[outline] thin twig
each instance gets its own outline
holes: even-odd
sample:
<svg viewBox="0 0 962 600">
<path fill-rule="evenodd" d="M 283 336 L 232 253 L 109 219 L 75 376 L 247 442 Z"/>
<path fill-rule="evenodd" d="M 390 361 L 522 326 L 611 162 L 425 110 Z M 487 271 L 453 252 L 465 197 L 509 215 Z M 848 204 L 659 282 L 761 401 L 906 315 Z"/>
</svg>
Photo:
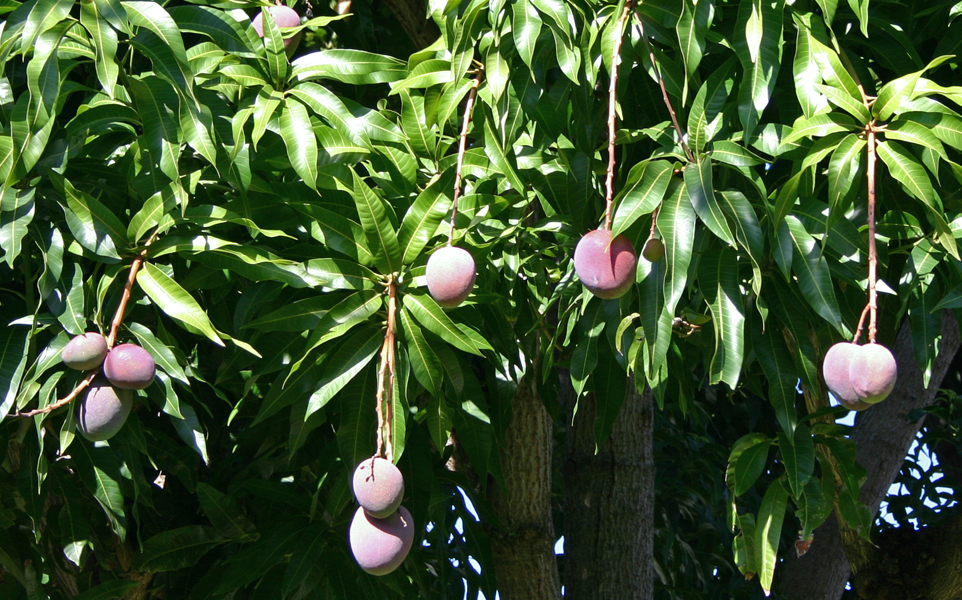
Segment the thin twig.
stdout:
<svg viewBox="0 0 962 600">
<path fill-rule="evenodd" d="M 112 321 L 110 330 L 106 341 L 108 348 L 112 348 L 115 342 L 117 332 L 122 322 L 127 303 L 131 295 L 131 291 L 137 275 L 146 256 L 147 250 L 150 242 L 149 242 L 135 258 L 131 266 L 121 299 L 120 303 Z"/>
<path fill-rule="evenodd" d="M 657 77 L 664 101 L 670 114 L 673 125 L 677 133 L 680 142 L 689 162 L 694 162 L 694 156 L 687 144 L 685 140 L 685 135 L 682 130 L 677 117 L 667 93 L 663 78 L 651 46 L 644 31 L 643 22 L 636 12 L 635 16 L 641 29 L 641 37 L 644 42 Z"/>
<path fill-rule="evenodd" d="M 69 403 L 88 387 L 100 371 L 96 370 L 87 374 L 68 395 L 54 403 L 45 407 L 29 411 L 15 414 L 15 416 L 26 417 L 32 417 L 41 414 L 45 414 L 57 409 Z"/>
<path fill-rule="evenodd" d="M 657 225 L 657 218 L 659 213 L 660 207 L 656 207 L 653 211 L 651 215 L 651 222 L 649 236 L 649 240 L 655 238 L 656 229 Z"/>
<path fill-rule="evenodd" d="M 123 321 L 125 309 L 131 295 L 132 287 L 138 272 L 146 257 L 148 248 L 155 238 L 157 233 L 156 229 L 139 254 L 135 257 L 132 263 L 119 305 L 112 321 L 110 330 L 106 341 L 108 349 L 113 347 L 117 332 Z M 99 372 L 99 368 L 87 374 L 70 393 L 63 398 L 54 403 L 42 408 L 16 414 L 15 416 L 30 417 L 51 412 L 69 403 L 88 387 Z"/>
<path fill-rule="evenodd" d="M 484 74 L 484 66 L 480 65 L 467 99 L 463 119 L 456 164 L 456 168 L 453 197 L 448 246 L 453 245 L 453 241 L 458 202 L 461 194 L 461 189 L 463 162 L 466 151 L 466 140 L 476 96 L 479 86 Z"/>
<path fill-rule="evenodd" d="M 859 323 L 853 338 L 852 343 L 858 344 L 860 338 L 864 327 L 864 323 L 865 319 L 869 312 L 870 304 L 867 303 L 863 309 L 860 316 Z"/>
<path fill-rule="evenodd" d="M 875 343 L 877 327 L 877 291 L 876 287 L 877 271 L 876 230 L 875 220 L 876 196 L 875 184 L 876 164 L 876 136 L 873 122 L 868 124 L 867 143 L 868 161 L 867 165 L 868 199 L 868 213 L 867 217 L 868 231 L 869 271 L 868 276 L 869 298 L 868 304 L 869 308 L 869 320 L 868 337 L 869 343 Z"/>
<path fill-rule="evenodd" d="M 632 8 L 632 0 L 627 0 L 622 13 L 617 22 L 617 29 L 618 35 L 612 50 L 609 92 L 608 123 L 608 163 L 606 175 L 606 201 L 604 229 L 611 231 L 613 193 L 613 183 L 616 164 L 615 152 L 616 140 L 616 119 L 618 70 L 621 60 L 620 54 L 624 35 L 624 24 Z"/>
</svg>

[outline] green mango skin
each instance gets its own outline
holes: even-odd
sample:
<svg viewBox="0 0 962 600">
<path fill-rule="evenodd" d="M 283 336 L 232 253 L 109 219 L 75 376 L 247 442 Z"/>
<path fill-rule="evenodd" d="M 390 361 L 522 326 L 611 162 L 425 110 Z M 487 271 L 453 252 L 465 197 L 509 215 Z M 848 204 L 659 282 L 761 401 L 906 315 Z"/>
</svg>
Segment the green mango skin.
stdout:
<svg viewBox="0 0 962 600">
<path fill-rule="evenodd" d="M 89 332 L 75 337 L 68 342 L 61 352 L 62 361 L 69 368 L 81 371 L 89 371 L 100 367 L 109 352 L 106 341 L 100 333 Z"/>
<path fill-rule="evenodd" d="M 133 400 L 133 391 L 126 389 L 120 389 L 113 387 L 105 378 L 97 378 L 89 387 L 83 399 L 78 408 L 77 418 L 78 430 L 84 438 L 90 441 L 106 441 L 113 437 L 123 426 L 131 411 Z"/>
</svg>

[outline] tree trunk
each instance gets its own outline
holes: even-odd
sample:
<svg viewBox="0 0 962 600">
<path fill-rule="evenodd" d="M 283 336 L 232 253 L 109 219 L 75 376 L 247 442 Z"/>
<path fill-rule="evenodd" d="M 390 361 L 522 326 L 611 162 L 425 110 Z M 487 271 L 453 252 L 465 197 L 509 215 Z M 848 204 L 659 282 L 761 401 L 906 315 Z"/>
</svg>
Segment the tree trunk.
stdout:
<svg viewBox="0 0 962 600">
<path fill-rule="evenodd" d="M 502 600 L 560 600 L 561 594 L 557 560 L 554 553 L 555 535 L 552 517 L 551 493 L 552 487 L 552 420 L 537 393 L 526 380 L 518 386 L 512 402 L 511 420 L 499 449 L 505 489 L 493 482 L 489 484 L 489 498 L 500 527 L 490 529 L 498 588 Z"/>
<path fill-rule="evenodd" d="M 630 380 L 627 397 L 609 438 L 596 453 L 594 435 L 595 399 L 593 393 L 581 399 L 573 424 L 571 418 L 574 402 L 574 395 L 567 372 L 563 372 L 561 401 L 570 427 L 566 440 L 566 458 L 563 470 L 565 485 L 565 549 L 564 566 L 565 598 L 573 600 L 650 600 L 653 596 L 653 523 L 654 517 L 653 400 L 651 390 L 639 394 Z"/>
<path fill-rule="evenodd" d="M 931 404 L 960 345 L 959 326 L 951 311 L 943 311 L 941 351 L 934 363 L 929 389 L 923 388 L 922 373 L 913 355 L 911 330 L 907 322 L 902 328 L 892 349 L 898 364 L 898 381 L 890 397 L 858 415 L 852 438 L 857 445 L 857 460 L 867 470 L 868 476 L 861 489 L 860 500 L 876 514 L 918 431 L 921 423 L 909 421 L 908 412 Z M 852 572 L 874 590 L 879 573 L 875 566 L 881 564 L 880 557 L 869 543 L 850 531 L 839 532 L 838 520 L 834 516 L 816 530 L 814 543 L 808 553 L 801 558 L 789 557 L 782 567 L 778 589 L 784 597 L 793 600 L 809 600 L 816 598 L 831 600 L 839 598 Z M 958 595 L 946 596 L 924 596 L 929 600 L 947 600 Z M 916 554 L 916 561 L 926 561 L 931 558 Z M 891 596 L 892 600 L 905 596 Z M 890 596 L 873 596 L 882 599 Z"/>
</svg>

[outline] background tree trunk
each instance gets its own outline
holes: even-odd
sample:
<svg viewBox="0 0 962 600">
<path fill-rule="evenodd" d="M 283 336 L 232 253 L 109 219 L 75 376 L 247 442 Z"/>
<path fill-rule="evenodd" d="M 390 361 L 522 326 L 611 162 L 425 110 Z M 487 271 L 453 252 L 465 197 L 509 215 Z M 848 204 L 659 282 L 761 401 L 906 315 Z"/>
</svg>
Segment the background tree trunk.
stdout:
<svg viewBox="0 0 962 600">
<path fill-rule="evenodd" d="M 651 390 L 637 393 L 633 381 L 629 381 L 627 397 L 609 438 L 596 453 L 594 436 L 595 398 L 592 393 L 581 399 L 576 418 L 570 422 L 575 400 L 568 373 L 563 371 L 561 399 L 567 423 L 571 423 L 566 440 L 566 458 L 563 470 L 565 485 L 565 546 L 564 569 L 565 598 L 573 600 L 650 600 L 653 596 L 653 522 L 654 518 L 653 401 Z"/>
<path fill-rule="evenodd" d="M 921 424 L 908 419 L 909 412 L 932 403 L 960 345 L 959 326 L 951 311 L 943 311 L 943 317 L 940 354 L 934 362 L 929 389 L 923 387 L 922 374 L 913 354 L 911 329 L 907 322 L 901 329 L 892 348 L 898 364 L 898 381 L 890 397 L 881 403 L 859 414 L 852 437 L 858 447 L 857 460 L 867 470 L 868 476 L 861 489 L 860 500 L 877 514 L 880 505 L 899 470 Z M 835 515 L 815 531 L 815 540 L 808 553 L 801 558 L 789 557 L 780 569 L 781 575 L 778 590 L 785 598 L 803 600 L 815 598 L 830 600 L 839 598 L 851 574 L 869 573 L 872 565 L 878 563 L 878 556 L 870 551 L 872 546 L 852 532 L 846 531 L 841 534 Z"/>
<path fill-rule="evenodd" d="M 511 420 L 499 450 L 506 487 L 502 490 L 494 481 L 489 484 L 489 497 L 500 527 L 489 529 L 494 555 L 495 569 L 500 597 L 504 600 L 560 600 L 561 592 L 557 561 L 554 552 L 555 537 L 551 506 L 553 421 L 530 383 L 526 380 L 519 384 L 513 399 Z"/>
</svg>

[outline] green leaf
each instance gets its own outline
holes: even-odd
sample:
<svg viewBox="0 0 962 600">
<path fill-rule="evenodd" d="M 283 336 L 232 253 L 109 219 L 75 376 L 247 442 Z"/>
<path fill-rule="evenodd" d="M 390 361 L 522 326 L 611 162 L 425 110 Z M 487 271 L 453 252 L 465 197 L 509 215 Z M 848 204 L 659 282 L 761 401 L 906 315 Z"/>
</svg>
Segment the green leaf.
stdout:
<svg viewBox="0 0 962 600">
<path fill-rule="evenodd" d="M 160 38 L 150 31 L 142 29 L 129 43 L 150 59 L 156 75 L 173 85 L 176 90 L 180 92 L 182 98 L 191 102 L 197 104 L 193 89 L 193 75 L 190 70 L 189 63 L 178 60 L 169 47 Z"/>
<path fill-rule="evenodd" d="M 814 37 L 810 40 L 814 56 L 820 67 L 823 81 L 829 86 L 843 90 L 851 99 L 862 104 L 862 94 L 856 81 L 842 63 L 837 53 Z"/>
<path fill-rule="evenodd" d="M 72 444 L 72 454 L 81 480 L 101 506 L 111 524 L 113 531 L 122 541 L 126 537 L 126 517 L 124 507 L 124 498 L 119 481 L 121 477 L 121 463 L 109 447 L 92 447 L 87 443 Z"/>
<path fill-rule="evenodd" d="M 755 550 L 756 560 L 759 570 L 759 581 L 766 595 L 770 594 L 777 558 L 777 554 L 780 537 L 788 500 L 788 493 L 779 479 L 771 484 L 762 501 L 759 511 L 755 534 Z"/>
<path fill-rule="evenodd" d="M 753 487 L 759 476 L 763 473 L 768 461 L 768 456 L 771 443 L 770 439 L 760 434 L 753 434 L 758 437 L 753 438 L 751 445 L 740 447 L 736 444 L 729 460 L 729 485 L 736 496 L 743 495 Z"/>
<path fill-rule="evenodd" d="M 698 217 L 708 228 L 711 232 L 731 246 L 735 246 L 736 242 L 725 216 L 714 195 L 712 179 L 712 169 L 710 157 L 704 155 L 698 162 L 685 168 L 684 177 L 690 201 Z"/>
<path fill-rule="evenodd" d="M 793 68 L 795 91 L 805 117 L 810 118 L 826 105 L 826 101 L 815 86 L 821 82 L 821 76 L 818 63 L 815 58 L 812 46 L 812 34 L 810 22 L 813 15 L 793 13 L 798 30 Z"/>
<path fill-rule="evenodd" d="M 405 63 L 392 57 L 351 49 L 329 49 L 310 53 L 300 57 L 291 64 L 291 77 L 299 82 L 314 79 L 331 79 L 350 84 L 360 85 L 391 82 L 403 79 L 408 74 Z"/>
<path fill-rule="evenodd" d="M 160 533 L 146 540 L 139 554 L 134 557 L 133 565 L 138 571 L 160 572 L 184 569 L 194 565 L 210 550 L 226 541 L 218 537 L 213 527 L 197 525 L 189 525 Z"/>
<path fill-rule="evenodd" d="M 138 284 L 157 306 L 162 311 L 185 327 L 189 331 L 200 333 L 218 345 L 225 345 L 217 333 L 206 312 L 188 292 L 160 269 L 148 261 L 143 265 L 136 278 Z"/>
<path fill-rule="evenodd" d="M 821 113 L 810 118 L 800 117 L 793 124 L 791 133 L 780 141 L 783 145 L 805 138 L 825 136 L 832 133 L 855 131 L 857 127 L 854 121 L 846 115 L 835 113 Z"/>
<path fill-rule="evenodd" d="M 30 328 L 21 326 L 8 326 L 0 330 L 0 418 L 5 418 L 14 405 L 29 356 L 28 348 Z"/>
<path fill-rule="evenodd" d="M 746 197 L 740 191 L 723 191 L 719 195 L 723 208 L 734 224 L 736 239 L 747 252 L 752 263 L 753 273 L 752 288 L 757 296 L 761 291 L 762 276 L 761 267 L 764 256 L 765 238 L 753 207 Z"/>
<path fill-rule="evenodd" d="M 230 498 L 206 483 L 199 482 L 196 489 L 199 502 L 205 514 L 220 535 L 228 539 L 243 543 L 248 543 L 257 540 L 259 535 L 255 526 L 245 516 L 237 503 Z"/>
<path fill-rule="evenodd" d="M 392 86 L 391 95 L 403 92 L 408 92 L 413 89 L 426 88 L 451 82 L 453 78 L 451 71 L 451 64 L 449 60 L 431 59 L 417 64 L 410 72 L 405 79 Z"/>
<path fill-rule="evenodd" d="M 271 568 L 282 560 L 292 547 L 296 547 L 299 539 L 304 531 L 304 523 L 300 521 L 284 521 L 267 532 L 260 540 L 237 553 L 233 556 L 221 581 L 215 589 L 215 593 L 220 594 L 236 589 L 264 576 Z"/>
<path fill-rule="evenodd" d="M 869 110 L 859 98 L 854 98 L 848 94 L 845 90 L 832 86 L 819 84 L 815 84 L 815 88 L 828 99 L 830 103 L 842 109 L 855 118 L 857 123 L 866 124 L 873 119 Z"/>
<path fill-rule="evenodd" d="M 757 324 L 752 329 L 752 342 L 754 353 L 768 381 L 768 397 L 775 410 L 777 419 L 783 430 L 794 436 L 797 420 L 795 405 L 798 374 L 791 356 L 780 333 L 777 335 L 773 332 L 763 332 Z"/>
<path fill-rule="evenodd" d="M 140 586 L 142 582 L 127 580 L 111 580 L 101 583 L 77 596 L 76 595 L 74 600 L 113 600 L 125 597 L 125 595 Z"/>
<path fill-rule="evenodd" d="M 177 24 L 166 10 L 158 3 L 147 1 L 125 0 L 121 2 L 131 23 L 136 26 L 145 28 L 160 39 L 163 45 L 171 50 L 175 59 L 184 67 L 188 66 L 188 61 L 182 38 Z"/>
<path fill-rule="evenodd" d="M 595 417 L 593 428 L 596 453 L 608 439 L 614 423 L 617 419 L 626 400 L 628 381 L 628 375 L 625 370 L 618 362 L 608 346 L 603 344 L 603 350 L 597 354 L 598 363 L 594 371 L 593 379 L 595 395 Z M 630 400 L 638 401 L 637 397 Z"/>
<path fill-rule="evenodd" d="M 420 326 L 413 322 L 407 311 L 400 311 L 400 319 L 412 367 L 416 378 L 425 388 L 432 397 L 437 395 L 442 388 L 444 368 L 436 354 L 421 331 Z"/>
<path fill-rule="evenodd" d="M 167 82 L 155 76 L 147 76 L 140 80 L 131 77 L 128 84 L 135 100 L 135 105 L 143 124 L 143 134 L 150 157 L 160 168 L 161 172 L 173 181 L 177 181 L 179 177 L 180 138 L 179 119 L 180 110 L 178 97 Z"/>
<path fill-rule="evenodd" d="M 281 88 L 287 79 L 289 67 L 283 36 L 275 20 L 272 11 L 261 9 L 264 36 L 263 36 L 269 73 L 276 87 Z"/>
<path fill-rule="evenodd" d="M 318 153 L 317 142 L 313 129 L 310 118 L 304 105 L 295 100 L 287 99 L 281 112 L 279 125 L 292 167 L 304 183 L 312 189 L 316 189 L 318 173 Z"/>
<path fill-rule="evenodd" d="M 452 345 L 466 352 L 481 355 L 481 350 L 491 350 L 492 348 L 477 335 L 471 336 L 459 327 L 429 295 L 409 293 L 403 296 L 403 309 L 410 312 L 411 316 L 427 329 Z"/>
<path fill-rule="evenodd" d="M 379 326 L 362 328 L 344 342 L 339 352 L 323 364 L 324 374 L 321 378 L 316 389 L 309 398 L 306 416 L 309 416 L 323 407 L 376 356 L 383 342 L 383 333 Z"/>
<path fill-rule="evenodd" d="M 700 63 L 707 44 L 706 38 L 711 22 L 714 10 L 713 4 L 709 2 L 699 2 L 695 3 L 691 0 L 685 0 L 683 4 L 683 11 L 677 25 L 676 30 L 682 57 L 688 78 L 694 76 Z"/>
<path fill-rule="evenodd" d="M 888 167 L 891 173 L 911 195 L 922 201 L 929 207 L 942 212 L 941 203 L 924 168 L 910 152 L 897 142 L 880 140 L 877 144 L 878 155 Z"/>
<path fill-rule="evenodd" d="M 453 170 L 449 169 L 442 175 L 431 182 L 417 197 L 408 210 L 403 219 L 398 234 L 398 240 L 402 253 L 402 262 L 407 265 L 413 263 L 420 255 L 428 243 L 434 236 L 440 224 L 449 216 L 452 200 Z"/>
<path fill-rule="evenodd" d="M 792 263 L 793 270 L 798 278 L 798 284 L 802 295 L 813 309 L 838 331 L 846 337 L 850 332 L 842 321 L 831 274 L 826 258 L 813 237 L 808 232 L 800 220 L 793 215 L 787 215 L 785 220 L 779 228 L 779 236 L 790 235 L 794 248 Z"/>
<path fill-rule="evenodd" d="M 34 198 L 36 188 L 30 188 L 22 190 L 12 187 L 4 186 L 0 193 L 0 247 L 3 251 L 3 260 L 13 269 L 15 260 L 20 254 L 23 249 L 23 241 L 36 214 L 36 205 Z M 89 215 L 88 224 L 93 220 L 93 216 Z M 89 229 L 81 228 L 84 233 L 89 232 Z M 78 219 L 73 219 L 75 224 Z"/>
<path fill-rule="evenodd" d="M 616 199 L 616 209 L 612 224 L 612 238 L 624 232 L 639 218 L 654 211 L 661 204 L 673 173 L 672 165 L 666 161 L 645 161 L 634 166 L 629 173 L 625 186 Z"/>
<path fill-rule="evenodd" d="M 301 359 L 277 376 L 260 405 L 257 415 L 252 424 L 256 425 L 272 416 L 285 407 L 298 402 L 306 403 L 303 399 L 314 390 L 321 370 L 310 352 L 314 348 L 310 348 Z M 305 367 L 300 366 L 306 358 L 310 358 L 309 366 Z M 302 416 L 301 423 L 305 420 L 307 416 Z"/>
<path fill-rule="evenodd" d="M 846 136 L 836 147 L 829 163 L 829 199 L 830 215 L 831 219 L 841 218 L 847 206 L 842 204 L 843 200 L 849 197 L 850 192 L 859 180 L 863 170 L 864 150 L 867 142 L 854 133 Z"/>
<path fill-rule="evenodd" d="M 576 398 L 580 398 L 584 392 L 589 376 L 594 370 L 598 363 L 597 341 L 605 325 L 605 315 L 600 302 L 593 302 L 588 305 L 578 322 L 579 339 L 572 356 L 569 368 Z M 577 413 L 577 402 L 572 417 Z"/>
<path fill-rule="evenodd" d="M 360 223 L 368 239 L 368 247 L 374 251 L 375 263 L 383 274 L 398 272 L 402 264 L 401 252 L 396 233 L 392 224 L 387 215 L 388 208 L 385 202 L 357 173 L 352 170 L 353 182 L 353 198 L 358 212 Z"/>
<path fill-rule="evenodd" d="M 503 174 L 514 189 L 519 193 L 523 193 L 525 187 L 515 170 L 500 143 L 498 137 L 489 121 L 485 119 L 485 137 L 484 152 L 495 168 Z"/>
<path fill-rule="evenodd" d="M 254 41 L 241 23 L 230 16 L 228 12 L 207 6 L 195 6 L 187 5 L 171 7 L 168 11 L 171 17 L 177 24 L 179 30 L 202 34 L 208 37 L 218 46 L 228 53 L 252 59 L 258 55 L 254 50 Z"/>
<path fill-rule="evenodd" d="M 536 44 L 540 35 L 543 23 L 538 10 L 527 0 L 515 0 L 512 4 L 512 33 L 518 53 L 524 63 L 529 69 L 533 68 L 533 58 L 536 48 Z"/>
<path fill-rule="evenodd" d="M 80 21 L 89 34 L 96 52 L 96 61 L 95 66 L 98 79 L 103 89 L 109 97 L 115 98 L 115 88 L 119 74 L 119 67 L 116 61 L 116 55 L 118 39 L 115 31 L 100 14 L 100 9 L 97 3 L 93 2 L 81 3 Z"/>
<path fill-rule="evenodd" d="M 723 109 L 734 85 L 733 75 L 735 60 L 729 60 L 711 74 L 699 90 L 693 102 L 688 119 L 688 130 L 690 137 L 690 146 L 696 154 L 702 153 L 707 143 L 711 141 L 719 130 L 723 121 Z"/>
<path fill-rule="evenodd" d="M 952 57 L 946 56 L 941 56 L 934 59 L 922 70 L 900 77 L 885 84 L 879 91 L 876 99 L 872 106 L 872 114 L 882 121 L 888 121 L 904 102 L 913 97 L 918 80 L 925 71 L 934 68 Z M 867 12 L 868 0 L 862 0 L 865 4 Z"/>
<path fill-rule="evenodd" d="M 747 167 L 756 166 L 765 163 L 766 161 L 737 143 L 725 140 L 716 140 L 712 145 L 710 156 L 717 161 L 737 167 Z"/>
<path fill-rule="evenodd" d="M 65 214 L 68 226 L 77 242 L 102 260 L 111 259 L 105 262 L 114 262 L 120 259 L 117 246 L 122 247 L 126 236 L 126 229 L 113 213 L 100 202 L 85 192 L 79 191 L 66 179 L 54 179 L 55 185 L 62 180 L 63 190 L 66 201 Z"/>
<path fill-rule="evenodd" d="M 802 496 L 804 488 L 813 474 L 815 463 L 815 449 L 811 433 L 804 423 L 799 423 L 796 428 L 793 437 L 789 438 L 783 430 L 778 433 L 779 447 L 782 459 L 784 461 L 787 477 L 793 496 L 797 498 Z"/>
<path fill-rule="evenodd" d="M 884 132 L 885 139 L 903 141 L 915 144 L 934 151 L 939 157 L 946 161 L 950 160 L 942 143 L 931 129 L 914 121 L 906 119 L 900 116 L 888 124 Z"/>
<path fill-rule="evenodd" d="M 436 156 L 437 148 L 437 133 L 432 125 L 428 120 L 425 110 L 425 101 L 423 96 L 414 96 L 408 91 L 402 91 L 400 95 L 402 104 L 401 122 L 404 133 L 408 136 L 411 147 L 418 156 L 429 158 Z"/>
<path fill-rule="evenodd" d="M 665 259 L 669 268 L 664 288 L 665 312 L 674 316 L 675 308 L 683 293 L 687 283 L 689 267 L 692 257 L 696 225 L 696 214 L 688 197 L 684 185 L 679 185 L 664 201 L 657 217 L 658 230 L 661 232 L 666 250 Z"/>
<path fill-rule="evenodd" d="M 702 285 L 712 317 L 715 340 L 715 350 L 710 363 L 710 380 L 713 384 L 723 380 L 734 390 L 738 383 L 745 351 L 744 328 L 745 317 L 741 291 L 739 285 L 737 253 L 729 249 L 707 253 L 701 258 L 699 280 Z"/>
<path fill-rule="evenodd" d="M 758 123 L 760 115 L 768 105 L 776 82 L 781 60 L 783 41 L 782 28 L 783 1 L 779 0 L 773 2 L 741 2 L 738 11 L 738 22 L 740 26 L 736 26 L 736 30 L 747 35 L 735 34 L 734 48 L 743 68 L 743 75 L 739 87 L 737 99 L 739 118 L 744 127 L 745 137 L 750 137 Z M 757 54 L 751 50 L 754 45 L 747 34 L 750 20 L 754 23 L 754 28 L 762 31 L 761 39 L 757 41 Z"/>
<path fill-rule="evenodd" d="M 282 597 L 286 598 L 306 580 L 310 575 L 323 567 L 319 564 L 318 557 L 323 556 L 326 543 L 326 536 L 329 531 L 329 526 L 322 520 L 318 520 L 306 529 L 292 552 L 292 557 L 285 571 L 283 581 L 280 592 Z"/>
</svg>

